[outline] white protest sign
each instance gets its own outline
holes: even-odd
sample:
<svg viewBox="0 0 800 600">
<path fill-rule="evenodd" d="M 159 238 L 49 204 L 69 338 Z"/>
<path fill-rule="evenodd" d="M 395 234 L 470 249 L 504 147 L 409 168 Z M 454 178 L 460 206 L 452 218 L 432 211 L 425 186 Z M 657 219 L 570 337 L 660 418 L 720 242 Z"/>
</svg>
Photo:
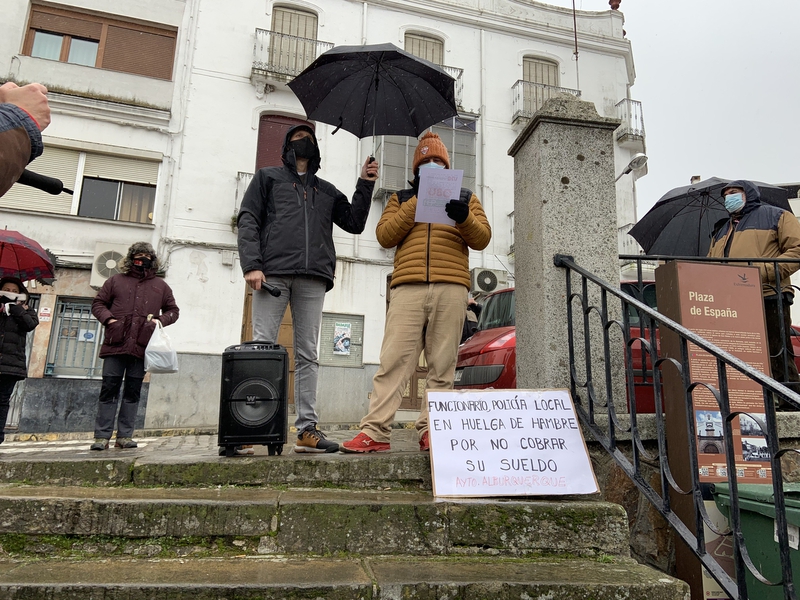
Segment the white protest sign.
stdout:
<svg viewBox="0 0 800 600">
<path fill-rule="evenodd" d="M 421 168 L 419 172 L 420 180 L 417 195 L 417 206 L 415 216 L 415 222 L 439 223 L 449 225 L 455 225 L 454 221 L 447 216 L 444 207 L 450 200 L 459 199 L 464 170 Z"/>
<path fill-rule="evenodd" d="M 426 400 L 429 412 L 429 435 L 434 496 L 495 496 L 589 494 L 599 492 L 597 482 L 570 395 L 567 390 L 471 390 L 467 391 L 428 391 Z"/>
</svg>

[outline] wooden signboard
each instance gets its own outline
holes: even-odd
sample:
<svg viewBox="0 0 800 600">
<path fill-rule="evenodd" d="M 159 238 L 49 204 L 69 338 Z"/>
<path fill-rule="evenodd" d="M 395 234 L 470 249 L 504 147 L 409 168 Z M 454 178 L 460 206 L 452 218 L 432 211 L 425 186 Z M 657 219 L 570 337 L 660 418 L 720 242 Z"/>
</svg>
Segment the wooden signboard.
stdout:
<svg viewBox="0 0 800 600">
<path fill-rule="evenodd" d="M 757 267 L 686 262 L 669 262 L 655 270 L 658 308 L 661 313 L 762 372 L 769 374 L 769 356 L 759 272 Z M 701 484 L 728 481 L 721 409 L 709 390 L 698 387 L 693 394 L 695 440 L 690 441 L 686 420 L 683 381 L 675 368 L 662 368 L 669 463 L 677 482 L 684 490 L 691 487 L 688 456 L 690 442 L 696 444 Z M 737 417 L 731 422 L 737 483 L 771 483 L 772 476 L 765 438 L 756 420 L 764 422 L 764 402 L 760 385 L 729 367 L 726 371 L 731 411 L 747 412 L 750 416 Z M 713 580 L 701 570 L 699 561 L 684 544 L 676 544 L 676 574 L 690 584 L 693 598 L 726 598 Z M 690 380 L 719 387 L 716 359 L 696 346 L 688 344 Z M 660 356 L 680 360 L 680 341 L 678 335 L 663 327 L 660 331 Z M 671 498 L 676 512 L 690 529 L 695 530 L 692 497 L 673 494 Z M 713 500 L 708 499 L 707 508 L 712 511 Z"/>
<path fill-rule="evenodd" d="M 586 494 L 598 492 L 598 486 L 571 398 L 567 390 L 470 390 L 466 391 L 428 391 L 426 399 L 429 411 L 429 433 L 434 496 L 469 497 Z"/>
</svg>

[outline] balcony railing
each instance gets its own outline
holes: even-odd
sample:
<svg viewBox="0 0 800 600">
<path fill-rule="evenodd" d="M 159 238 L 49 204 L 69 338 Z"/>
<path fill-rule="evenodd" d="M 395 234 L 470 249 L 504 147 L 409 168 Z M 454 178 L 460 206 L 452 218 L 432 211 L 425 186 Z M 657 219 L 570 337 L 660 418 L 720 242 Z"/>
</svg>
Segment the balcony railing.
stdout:
<svg viewBox="0 0 800 600">
<path fill-rule="evenodd" d="M 457 107 L 462 107 L 463 87 L 463 69 L 446 65 L 442 65 L 441 68 L 455 79 L 455 98 Z"/>
<path fill-rule="evenodd" d="M 544 102 L 558 93 L 565 93 L 580 97 L 581 93 L 579 90 L 565 88 L 518 80 L 512 88 L 513 96 L 513 115 L 512 122 L 516 122 L 520 119 L 530 119 L 536 111 L 540 109 Z"/>
<path fill-rule="evenodd" d="M 234 210 L 234 214 L 238 214 L 244 195 L 248 187 L 254 176 L 254 173 L 244 172 L 238 172 L 236 179 L 236 186 Z"/>
<path fill-rule="evenodd" d="M 299 37 L 261 29 L 256 29 L 252 71 L 252 75 L 260 75 L 279 82 L 287 82 L 300 73 L 321 54 L 334 47 L 333 43 Z"/>
<path fill-rule="evenodd" d="M 624 99 L 616 104 L 617 116 L 622 122 L 616 132 L 616 138 L 619 142 L 628 140 L 635 141 L 642 141 L 645 136 L 645 132 L 641 102 L 629 99 Z"/>
</svg>

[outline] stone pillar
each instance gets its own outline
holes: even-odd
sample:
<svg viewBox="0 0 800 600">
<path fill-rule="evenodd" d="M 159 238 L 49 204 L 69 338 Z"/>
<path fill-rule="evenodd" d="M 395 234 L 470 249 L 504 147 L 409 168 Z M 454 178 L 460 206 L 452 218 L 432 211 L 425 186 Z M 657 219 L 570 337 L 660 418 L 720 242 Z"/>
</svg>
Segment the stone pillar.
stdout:
<svg viewBox="0 0 800 600">
<path fill-rule="evenodd" d="M 571 255 L 579 265 L 613 285 L 619 286 L 613 133 L 621 121 L 599 116 L 593 104 L 563 93 L 551 99 L 537 112 L 509 150 L 515 162 L 515 202 L 514 217 L 517 359 L 517 384 L 520 389 L 570 388 L 565 270 L 554 265 L 554 254 Z M 593 313 L 591 338 L 592 372 L 596 394 L 605 399 L 605 366 L 600 318 Z M 624 353 L 621 334 L 617 332 L 611 342 L 613 390 L 617 410 L 625 413 L 624 376 Z M 579 302 L 573 301 L 577 378 L 585 380 L 586 370 L 583 355 L 583 313 Z M 612 295 L 608 298 L 611 318 L 620 318 L 620 302 Z M 595 286 L 589 302 L 600 308 L 600 296 Z M 580 292 L 581 279 L 573 274 L 573 292 Z"/>
</svg>

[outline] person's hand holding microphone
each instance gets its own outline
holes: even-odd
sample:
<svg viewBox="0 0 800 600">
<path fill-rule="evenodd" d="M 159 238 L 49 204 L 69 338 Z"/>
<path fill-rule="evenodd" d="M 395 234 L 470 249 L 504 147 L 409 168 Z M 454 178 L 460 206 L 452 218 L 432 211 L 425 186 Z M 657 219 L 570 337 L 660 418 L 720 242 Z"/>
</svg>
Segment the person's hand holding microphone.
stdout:
<svg viewBox="0 0 800 600">
<path fill-rule="evenodd" d="M 20 87 L 16 83 L 8 82 L 0 86 L 0 103 L 8 103 L 16 105 L 30 115 L 37 125 L 40 130 L 44 130 L 51 122 L 51 116 L 49 104 L 46 96 L 47 92 L 47 88 L 43 85 L 38 83 L 33 83 Z"/>
</svg>

